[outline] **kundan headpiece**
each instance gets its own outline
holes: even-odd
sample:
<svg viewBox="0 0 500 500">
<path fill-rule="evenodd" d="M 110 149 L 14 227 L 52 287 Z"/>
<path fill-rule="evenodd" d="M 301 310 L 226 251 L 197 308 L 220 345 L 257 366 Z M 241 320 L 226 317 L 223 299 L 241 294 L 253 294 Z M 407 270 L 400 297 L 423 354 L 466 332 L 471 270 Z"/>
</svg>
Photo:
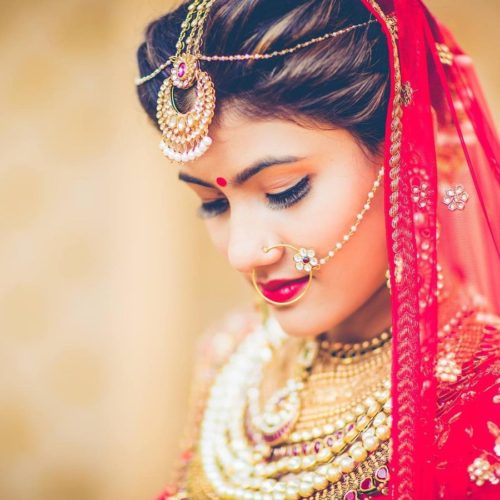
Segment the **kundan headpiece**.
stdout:
<svg viewBox="0 0 500 500">
<path fill-rule="evenodd" d="M 199 61 L 237 61 L 267 59 L 288 54 L 321 41 L 341 35 L 376 21 L 373 19 L 316 37 L 288 48 L 267 53 L 238 54 L 230 55 L 204 55 L 200 53 L 200 48 L 203 26 L 210 8 L 215 0 L 195 0 L 189 5 L 187 17 L 181 25 L 182 30 L 176 45 L 176 53 L 148 75 L 137 78 L 135 83 L 138 86 L 154 78 L 169 66 L 172 66 L 170 75 L 164 81 L 158 93 L 157 106 L 157 118 L 162 134 L 160 148 L 167 157 L 178 162 L 189 162 L 202 155 L 210 145 L 212 141 L 208 134 L 208 128 L 214 116 L 216 99 L 214 85 L 208 73 L 200 69 Z M 176 104 L 174 93 L 175 89 L 187 89 L 196 85 L 196 99 L 191 109 L 184 113 L 179 110 Z"/>
</svg>

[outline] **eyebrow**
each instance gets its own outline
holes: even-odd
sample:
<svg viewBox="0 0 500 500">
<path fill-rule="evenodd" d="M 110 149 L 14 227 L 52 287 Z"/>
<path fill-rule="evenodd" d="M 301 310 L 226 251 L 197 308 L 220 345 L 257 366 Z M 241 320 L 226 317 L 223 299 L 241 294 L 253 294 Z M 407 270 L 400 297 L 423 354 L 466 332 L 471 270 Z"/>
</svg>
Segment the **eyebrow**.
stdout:
<svg viewBox="0 0 500 500">
<path fill-rule="evenodd" d="M 303 159 L 303 157 L 291 156 L 283 156 L 281 157 L 269 156 L 254 163 L 237 174 L 231 182 L 233 185 L 240 186 L 264 169 L 274 166 L 297 162 Z M 192 176 L 183 172 L 179 172 L 178 177 L 179 180 L 186 182 L 200 185 L 205 187 L 218 189 L 215 185 L 198 178 Z"/>
</svg>

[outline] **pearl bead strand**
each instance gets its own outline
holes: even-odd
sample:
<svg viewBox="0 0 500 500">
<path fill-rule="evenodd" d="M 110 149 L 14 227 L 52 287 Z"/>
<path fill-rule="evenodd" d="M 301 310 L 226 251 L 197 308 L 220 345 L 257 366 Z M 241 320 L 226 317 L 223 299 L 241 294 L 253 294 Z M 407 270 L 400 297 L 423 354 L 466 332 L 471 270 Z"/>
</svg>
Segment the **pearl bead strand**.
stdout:
<svg viewBox="0 0 500 500">
<path fill-rule="evenodd" d="M 201 464 L 206 478 L 218 497 L 226 499 L 296 499 L 311 495 L 340 481 L 343 474 L 349 474 L 372 453 L 377 451 L 390 437 L 390 385 L 387 379 L 383 390 L 376 391 L 373 396 L 365 401 L 365 414 L 360 414 L 344 428 L 342 436 L 333 434 L 333 440 L 325 441 L 325 445 L 315 453 L 308 453 L 301 457 L 294 456 L 268 462 L 269 448 L 258 443 L 250 443 L 244 433 L 244 423 L 248 392 L 260 378 L 264 364 L 268 362 L 271 355 L 268 333 L 274 338 L 274 346 L 279 347 L 285 337 L 275 319 L 270 317 L 265 328 L 259 327 L 243 341 L 216 378 L 209 395 L 201 428 L 200 445 Z"/>
</svg>

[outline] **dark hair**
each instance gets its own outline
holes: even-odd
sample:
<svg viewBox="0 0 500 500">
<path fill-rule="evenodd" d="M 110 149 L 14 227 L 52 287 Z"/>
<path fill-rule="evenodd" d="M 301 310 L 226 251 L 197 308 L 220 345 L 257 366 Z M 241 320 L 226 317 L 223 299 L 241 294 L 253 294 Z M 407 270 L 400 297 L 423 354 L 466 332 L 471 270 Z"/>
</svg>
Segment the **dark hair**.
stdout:
<svg viewBox="0 0 500 500">
<path fill-rule="evenodd" d="M 346 129 L 371 152 L 377 152 L 384 137 L 389 89 L 389 66 L 386 39 L 377 21 L 342 35 L 322 41 L 287 55 L 259 61 L 201 62 L 201 67 L 210 74 L 215 86 L 217 99 L 217 114 L 227 105 L 247 117 L 287 119 L 297 122 L 312 122 Z M 261 0 L 216 0 L 208 14 L 204 30 L 201 52 L 208 55 L 265 52 L 286 48 L 320 35 L 366 21 L 371 16 L 360 0 L 295 0 L 272 2 Z M 187 10 L 188 2 L 150 24 L 147 28 L 144 43 L 137 49 L 140 75 L 148 74 L 175 53 L 175 47 Z M 138 94 L 142 105 L 156 125 L 156 99 L 161 83 L 168 73 L 164 73 L 138 87 Z M 176 97 L 181 108 L 190 100 L 189 91 L 178 91 L 187 95 Z"/>
</svg>

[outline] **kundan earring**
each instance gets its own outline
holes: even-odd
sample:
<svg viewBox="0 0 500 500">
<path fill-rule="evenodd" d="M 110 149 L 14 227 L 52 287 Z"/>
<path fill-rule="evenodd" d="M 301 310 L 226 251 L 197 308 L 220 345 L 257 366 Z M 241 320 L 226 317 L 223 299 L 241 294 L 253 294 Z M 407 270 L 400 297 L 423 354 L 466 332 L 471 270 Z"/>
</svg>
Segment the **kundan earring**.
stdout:
<svg viewBox="0 0 500 500">
<path fill-rule="evenodd" d="M 336 253 L 342 249 L 356 231 L 365 214 L 370 207 L 376 191 L 380 185 L 384 171 L 383 167 L 381 167 L 371 189 L 370 190 L 366 201 L 361 211 L 356 215 L 356 219 L 354 223 L 340 241 L 336 243 L 335 247 L 329 251 L 325 257 L 318 258 L 314 249 L 302 247 L 298 248 L 293 245 L 282 243 L 276 244 L 269 247 L 263 247 L 263 251 L 266 253 L 272 249 L 281 247 L 288 248 L 294 251 L 293 260 L 296 270 L 307 273 L 309 277 L 307 282 L 298 295 L 289 300 L 280 301 L 272 299 L 261 290 L 256 280 L 256 272 L 255 267 L 252 271 L 252 282 L 258 294 L 269 303 L 280 306 L 289 305 L 294 303 L 301 299 L 306 293 L 310 287 L 314 272 L 318 271 L 323 265 L 336 255 Z"/>
</svg>

